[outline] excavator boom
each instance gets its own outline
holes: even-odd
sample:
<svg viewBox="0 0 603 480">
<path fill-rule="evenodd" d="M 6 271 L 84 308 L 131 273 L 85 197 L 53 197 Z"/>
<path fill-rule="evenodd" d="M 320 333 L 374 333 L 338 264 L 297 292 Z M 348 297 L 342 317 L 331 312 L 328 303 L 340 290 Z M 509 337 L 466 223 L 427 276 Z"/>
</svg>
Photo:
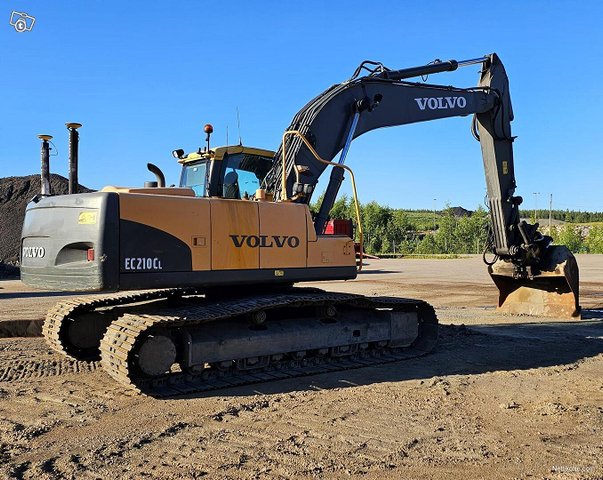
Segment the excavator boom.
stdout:
<svg viewBox="0 0 603 480">
<path fill-rule="evenodd" d="M 301 132 L 321 159 L 332 161 L 339 151 L 343 151 L 338 163 L 343 163 L 352 139 L 377 128 L 428 121 L 457 116 L 474 115 L 473 134 L 480 142 L 486 181 L 492 229 L 490 249 L 499 263 L 490 267 L 489 271 L 500 292 L 499 308 L 507 312 L 569 317 L 574 318 L 581 314 L 578 299 L 578 266 L 571 252 L 564 246 L 550 247 L 551 238 L 540 233 L 537 225 L 532 225 L 520 219 L 519 210 L 522 198 L 515 195 L 516 186 L 511 128 L 513 117 L 508 78 L 502 63 L 496 53 L 466 61 L 433 62 L 427 65 L 393 71 L 376 62 L 363 62 L 349 80 L 331 87 L 311 101 L 296 114 L 288 130 Z M 319 178 L 327 167 L 299 137 L 289 137 L 286 144 L 287 159 L 282 163 L 283 144 L 278 148 L 272 168 L 264 183 L 266 189 L 273 192 L 276 199 L 289 198 L 301 203 L 309 203 Z M 455 70 L 460 66 L 482 63 L 478 87 L 462 88 L 405 81 L 409 78 Z M 343 169 L 333 168 L 314 225 L 317 234 L 322 234 L 343 179 Z M 369 75 L 359 76 L 361 70 L 369 70 Z M 565 308 L 556 308 L 556 304 L 563 304 Z"/>
</svg>

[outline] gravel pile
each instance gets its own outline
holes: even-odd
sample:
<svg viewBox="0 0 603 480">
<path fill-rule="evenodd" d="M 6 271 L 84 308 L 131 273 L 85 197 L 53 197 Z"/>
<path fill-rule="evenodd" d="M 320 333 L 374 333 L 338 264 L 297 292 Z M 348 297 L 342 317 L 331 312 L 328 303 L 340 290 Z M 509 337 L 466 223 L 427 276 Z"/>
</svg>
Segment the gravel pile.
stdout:
<svg viewBox="0 0 603 480">
<path fill-rule="evenodd" d="M 24 177 L 12 177 L 0 178 L 0 276 L 16 273 L 15 267 L 19 260 L 20 238 L 26 205 L 40 190 L 40 175 L 31 175 Z M 66 194 L 68 190 L 68 179 L 56 174 L 51 174 L 51 190 L 53 194 Z M 79 191 L 83 193 L 93 191 L 80 185 Z"/>
</svg>

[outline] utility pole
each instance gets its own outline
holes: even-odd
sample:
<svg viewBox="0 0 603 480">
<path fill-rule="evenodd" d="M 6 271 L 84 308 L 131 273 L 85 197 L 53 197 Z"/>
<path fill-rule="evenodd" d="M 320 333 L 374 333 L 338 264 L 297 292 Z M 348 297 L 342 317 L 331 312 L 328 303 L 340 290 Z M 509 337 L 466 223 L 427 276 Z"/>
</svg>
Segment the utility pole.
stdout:
<svg viewBox="0 0 603 480">
<path fill-rule="evenodd" d="M 537 211 L 538 213 L 538 197 L 540 194 L 540 192 L 533 192 L 533 194 L 535 198 L 535 204 L 534 215 L 535 223 L 537 222 L 538 218 Z"/>
<path fill-rule="evenodd" d="M 434 233 L 436 230 L 436 203 L 437 199 L 435 197 L 433 200 L 433 227 Z"/>
<path fill-rule="evenodd" d="M 551 235 L 552 223 L 552 209 L 553 195 L 551 192 L 550 196 L 549 205 L 549 233 L 547 234 Z"/>
</svg>

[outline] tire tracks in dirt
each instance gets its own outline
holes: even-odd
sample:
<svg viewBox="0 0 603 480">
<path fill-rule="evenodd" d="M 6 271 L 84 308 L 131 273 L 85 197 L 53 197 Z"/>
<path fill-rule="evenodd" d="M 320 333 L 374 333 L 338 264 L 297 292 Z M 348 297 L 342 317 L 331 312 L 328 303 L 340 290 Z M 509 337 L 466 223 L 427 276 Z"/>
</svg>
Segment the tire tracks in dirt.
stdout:
<svg viewBox="0 0 603 480">
<path fill-rule="evenodd" d="M 76 374 L 84 372 L 91 372 L 99 368 L 98 362 L 91 362 L 73 361 L 65 359 L 59 360 L 51 359 L 49 360 L 12 360 L 9 365 L 0 366 L 0 383 L 5 382 L 10 382 L 29 379 L 63 375 L 68 374 Z"/>
</svg>

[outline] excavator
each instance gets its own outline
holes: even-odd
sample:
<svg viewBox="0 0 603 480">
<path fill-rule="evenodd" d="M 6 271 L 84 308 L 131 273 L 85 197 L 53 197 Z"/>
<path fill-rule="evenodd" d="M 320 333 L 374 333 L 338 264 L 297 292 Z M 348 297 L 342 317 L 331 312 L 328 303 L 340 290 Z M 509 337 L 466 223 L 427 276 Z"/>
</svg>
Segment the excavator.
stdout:
<svg viewBox="0 0 603 480">
<path fill-rule="evenodd" d="M 567 247 L 551 245 L 551 238 L 540 233 L 537 226 L 520 219 L 513 163 L 511 124 L 513 118 L 507 74 L 497 54 L 462 61 L 435 61 L 422 66 L 393 70 L 375 61 L 364 61 L 349 79 L 333 86 L 309 102 L 295 115 L 276 152 L 242 145 L 210 148 L 211 125 L 205 125 L 206 145 L 195 152 L 172 151 L 182 168 L 179 186 L 166 186 L 162 171 L 151 163 L 147 166 L 157 179 L 140 187 L 106 187 L 95 193 L 77 193 L 77 168 L 70 164 L 70 195 L 51 195 L 47 181 L 50 135 L 42 135 L 42 190 L 27 206 L 22 235 L 21 274 L 24 283 L 44 289 L 105 293 L 62 301 L 48 312 L 42 331 L 52 348 L 74 359 L 100 362 L 105 371 L 120 383 L 141 393 L 161 397 L 390 362 L 429 353 L 437 342 L 437 320 L 433 307 L 421 300 L 346 294 L 293 285 L 303 282 L 354 279 L 362 267 L 362 245 L 358 260 L 353 239 L 346 235 L 325 235 L 325 226 L 346 172 L 352 181 L 359 241 L 363 240 L 354 176 L 345 162 L 352 140 L 373 129 L 473 114 L 472 132 L 481 144 L 491 219 L 488 269 L 500 293 L 498 308 L 509 313 L 579 318 L 577 262 Z M 478 87 L 460 88 L 415 81 L 422 77 L 473 65 L 482 66 Z M 312 215 L 308 205 L 321 176 L 330 165 L 332 169 L 318 213 Z M 78 124 L 66 124 L 70 132 L 70 157 L 77 166 Z"/>
</svg>

